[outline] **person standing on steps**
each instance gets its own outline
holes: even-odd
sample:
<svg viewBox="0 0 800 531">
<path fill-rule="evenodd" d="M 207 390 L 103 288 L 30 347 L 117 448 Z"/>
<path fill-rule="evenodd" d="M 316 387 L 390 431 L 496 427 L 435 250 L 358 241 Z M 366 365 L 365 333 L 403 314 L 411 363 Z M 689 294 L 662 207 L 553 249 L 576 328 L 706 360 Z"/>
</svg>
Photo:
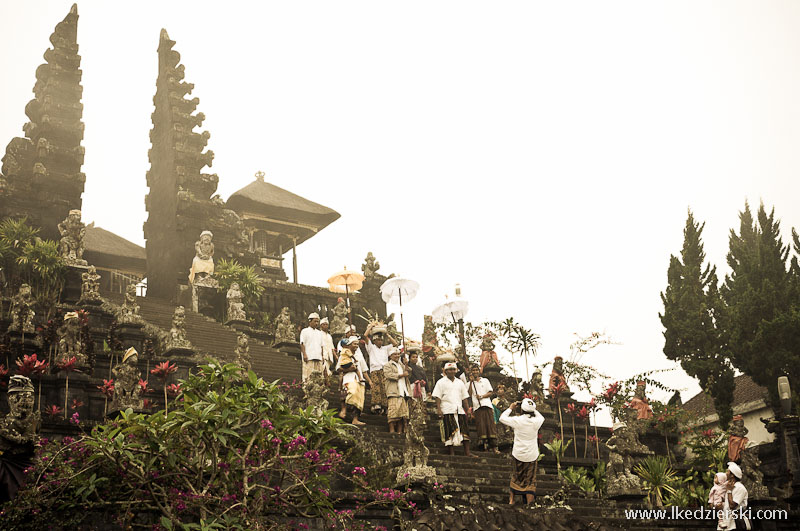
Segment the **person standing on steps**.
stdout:
<svg viewBox="0 0 800 531">
<path fill-rule="evenodd" d="M 333 339 L 329 331 L 329 321 L 327 317 L 320 320 L 320 331 L 323 337 L 323 360 L 326 374 L 332 374 L 338 360 L 338 356 L 334 344 Z"/>
<path fill-rule="evenodd" d="M 366 343 L 365 347 L 369 360 L 369 366 L 371 382 L 371 413 L 381 414 L 385 413 L 388 407 L 383 370 L 383 366 L 389 361 L 389 352 L 399 344 L 387 333 L 387 327 L 380 323 L 372 322 L 365 332 Z"/>
<path fill-rule="evenodd" d="M 449 362 L 444 365 L 445 376 L 438 380 L 431 395 L 435 398 L 437 414 L 440 419 L 440 427 L 442 440 L 449 449 L 450 455 L 454 455 L 454 447 L 463 444 L 466 456 L 477 457 L 470 453 L 470 442 L 467 421 L 467 414 L 472 415 L 472 409 L 468 403 L 469 394 L 463 382 L 455 377 L 457 367 L 455 363 Z"/>
<path fill-rule="evenodd" d="M 364 425 L 359 418 L 364 406 L 365 394 L 365 384 L 360 375 L 362 374 L 366 381 L 371 383 L 369 373 L 366 372 L 368 367 L 359 349 L 359 339 L 356 335 L 340 340 L 343 350 L 336 368 L 344 374 L 342 378 L 344 399 L 343 406 L 338 416 L 344 420 L 348 412 L 352 415 L 352 424 L 358 426 Z M 342 364 L 350 366 L 345 368 Z M 349 355 L 344 350 L 349 350 Z"/>
<path fill-rule="evenodd" d="M 491 399 L 494 394 L 491 384 L 487 378 L 482 378 L 479 364 L 473 364 L 471 368 L 471 374 L 468 388 L 474 413 L 475 425 L 478 439 L 477 444 L 484 445 L 486 450 L 490 450 L 495 453 L 499 453 L 497 446 L 497 436 L 493 409 Z"/>
<path fill-rule="evenodd" d="M 390 354 L 388 363 L 384 364 L 383 371 L 385 379 L 386 393 L 388 402 L 387 417 L 389 429 L 389 433 L 404 433 L 409 416 L 409 412 L 407 400 L 410 398 L 410 385 L 407 378 L 410 373 L 406 365 L 401 362 L 401 354 L 399 348 L 393 348 Z"/>
<path fill-rule="evenodd" d="M 539 451 L 538 446 L 538 432 L 544 421 L 544 417 L 537 411 L 535 402 L 531 398 L 526 398 L 521 402 L 515 402 L 500 415 L 500 422 L 514 429 L 514 440 L 512 452 L 513 469 L 510 484 L 511 494 L 510 505 L 514 504 L 514 495 L 525 495 L 525 500 L 528 504 L 533 503 L 536 490 L 536 477 L 538 470 Z M 520 415 L 512 417 L 512 412 L 518 408 L 522 409 Z"/>
<path fill-rule="evenodd" d="M 311 313 L 308 318 L 308 327 L 304 328 L 300 334 L 300 342 L 302 359 L 303 363 L 302 368 L 302 381 L 305 382 L 312 372 L 323 372 L 324 365 L 323 358 L 323 334 L 319 329 L 320 319 L 318 313 Z"/>
</svg>

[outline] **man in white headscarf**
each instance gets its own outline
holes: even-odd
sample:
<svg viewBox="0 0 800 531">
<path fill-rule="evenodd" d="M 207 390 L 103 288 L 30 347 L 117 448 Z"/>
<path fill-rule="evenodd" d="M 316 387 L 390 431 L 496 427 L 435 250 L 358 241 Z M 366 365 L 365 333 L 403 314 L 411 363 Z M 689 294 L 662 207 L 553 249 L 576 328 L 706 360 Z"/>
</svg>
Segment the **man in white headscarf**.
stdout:
<svg viewBox="0 0 800 531">
<path fill-rule="evenodd" d="M 436 402 L 437 413 L 440 420 L 440 429 L 442 441 L 449 449 L 450 455 L 454 455 L 454 446 L 459 446 L 463 444 L 466 456 L 473 457 L 470 451 L 470 441 L 466 415 L 472 415 L 472 409 L 468 403 L 469 394 L 466 387 L 462 381 L 455 377 L 457 367 L 455 363 L 449 362 L 444 365 L 444 376 L 437 381 L 432 394 Z"/>
<path fill-rule="evenodd" d="M 512 452 L 513 469 L 510 483 L 511 495 L 510 505 L 514 503 L 514 496 L 518 494 L 525 495 L 525 502 L 533 503 L 536 490 L 536 477 L 538 470 L 539 451 L 538 446 L 538 432 L 544 421 L 544 417 L 537 411 L 535 402 L 531 398 L 526 398 L 521 402 L 513 402 L 508 409 L 501 414 L 499 422 L 514 429 L 514 440 Z M 522 414 L 511 417 L 513 411 L 519 407 Z"/>
<path fill-rule="evenodd" d="M 323 334 L 319 329 L 320 319 L 318 313 L 311 313 L 308 317 L 308 326 L 301 331 L 300 336 L 300 341 L 302 360 L 302 380 L 304 383 L 312 372 L 323 372 L 324 368 L 323 355 Z"/>
<path fill-rule="evenodd" d="M 751 529 L 749 520 L 740 513 L 748 506 L 748 493 L 746 487 L 741 483 L 742 471 L 738 464 L 732 461 L 728 463 L 727 472 L 728 481 L 723 506 L 723 515 L 724 519 L 719 522 L 718 529 L 728 530 L 743 529 Z"/>
</svg>

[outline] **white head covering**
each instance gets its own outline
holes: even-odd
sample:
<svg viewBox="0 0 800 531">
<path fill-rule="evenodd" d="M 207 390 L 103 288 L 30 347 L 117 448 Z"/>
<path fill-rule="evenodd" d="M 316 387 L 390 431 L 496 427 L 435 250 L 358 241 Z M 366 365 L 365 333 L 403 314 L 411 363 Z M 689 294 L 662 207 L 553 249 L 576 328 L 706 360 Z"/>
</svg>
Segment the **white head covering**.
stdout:
<svg viewBox="0 0 800 531">
<path fill-rule="evenodd" d="M 742 476 L 742 471 L 740 467 L 736 463 L 731 461 L 732 462 L 728 462 L 727 470 L 731 471 L 736 478 L 741 480 Z"/>
<path fill-rule="evenodd" d="M 452 362 L 449 362 L 444 365 L 444 370 L 452 369 L 457 370 L 457 366 L 456 363 Z"/>
<path fill-rule="evenodd" d="M 308 318 L 309 321 L 313 319 L 319 319 L 319 314 L 315 312 L 309 315 Z"/>
<path fill-rule="evenodd" d="M 522 411 L 528 413 L 532 413 L 536 411 L 536 406 L 535 402 L 531 399 L 530 398 L 526 398 L 521 402 L 521 407 Z"/>
<path fill-rule="evenodd" d="M 321 319 L 320 324 L 329 324 L 329 320 L 326 316 L 326 318 Z"/>
</svg>

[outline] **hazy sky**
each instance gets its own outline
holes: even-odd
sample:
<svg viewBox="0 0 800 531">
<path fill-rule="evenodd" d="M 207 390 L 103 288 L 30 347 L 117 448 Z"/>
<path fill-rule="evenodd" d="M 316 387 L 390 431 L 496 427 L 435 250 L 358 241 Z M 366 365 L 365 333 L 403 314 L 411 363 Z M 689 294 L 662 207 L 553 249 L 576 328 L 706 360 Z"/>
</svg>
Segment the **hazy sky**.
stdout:
<svg viewBox="0 0 800 531">
<path fill-rule="evenodd" d="M 574 334 L 605 330 L 623 345 L 599 348 L 583 360 L 617 377 L 673 365 L 664 357 L 659 294 L 665 287 L 669 254 L 679 252 L 688 206 L 705 225 L 706 254 L 724 273 L 728 234 L 746 200 L 774 205 L 786 232 L 799 225 L 797 171 L 800 166 L 800 4 L 793 2 L 333 2 L 120 2 L 86 1 L 78 3 L 86 150 L 83 218 L 143 245 L 144 197 L 160 28 L 169 30 L 204 113 L 223 199 L 250 182 L 260 169 L 270 182 L 337 210 L 343 217 L 298 248 L 300 282 L 319 285 L 343 265 L 356 270 L 372 250 L 386 272 L 420 281 L 422 292 L 405 307 L 408 333 L 419 336 L 423 317 L 460 281 L 474 322 L 511 316 L 543 336 L 538 363 L 567 352 Z M 0 71 L 4 73 L 0 103 L 0 143 L 22 135 L 25 108 L 54 25 L 68 13 L 71 1 L 26 1 L 0 4 Z M 700 388 L 680 370 L 662 380 L 685 389 L 684 400 Z"/>
</svg>

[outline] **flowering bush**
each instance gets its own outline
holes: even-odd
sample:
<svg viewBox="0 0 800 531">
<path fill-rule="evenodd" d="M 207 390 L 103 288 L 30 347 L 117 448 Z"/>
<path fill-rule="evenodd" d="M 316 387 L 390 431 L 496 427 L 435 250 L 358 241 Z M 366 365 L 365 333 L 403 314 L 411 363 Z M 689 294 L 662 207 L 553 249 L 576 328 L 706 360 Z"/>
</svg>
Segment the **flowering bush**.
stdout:
<svg viewBox="0 0 800 531">
<path fill-rule="evenodd" d="M 66 437 L 60 442 L 51 442 L 40 448 L 37 463 L 28 473 L 29 483 L 0 514 L 0 521 L 14 529 L 45 529 L 55 521 L 74 529 L 80 526 L 95 505 L 101 512 L 113 507 L 120 526 L 127 529 L 135 519 L 139 528 L 143 519 L 167 529 L 193 528 L 212 529 L 285 529 L 283 517 L 323 517 L 326 529 L 343 529 L 350 525 L 354 511 L 335 511 L 331 485 L 334 477 L 358 488 L 366 496 L 360 506 L 362 510 L 374 503 L 410 509 L 402 491 L 379 491 L 362 481 L 355 482 L 344 464 L 345 457 L 332 444 L 350 440 L 350 430 L 329 410 L 318 416 L 310 409 L 291 410 L 287 400 L 276 384 L 265 382 L 249 370 L 245 375 L 237 365 L 214 362 L 201 366 L 181 384 L 182 401 L 175 402 L 168 414 L 164 409 L 148 415 L 126 410 L 114 421 L 96 426 L 91 433 L 75 440 Z M 363 466 L 353 470 L 360 481 L 367 472 Z M 76 413 L 74 423 L 81 422 Z"/>
</svg>

